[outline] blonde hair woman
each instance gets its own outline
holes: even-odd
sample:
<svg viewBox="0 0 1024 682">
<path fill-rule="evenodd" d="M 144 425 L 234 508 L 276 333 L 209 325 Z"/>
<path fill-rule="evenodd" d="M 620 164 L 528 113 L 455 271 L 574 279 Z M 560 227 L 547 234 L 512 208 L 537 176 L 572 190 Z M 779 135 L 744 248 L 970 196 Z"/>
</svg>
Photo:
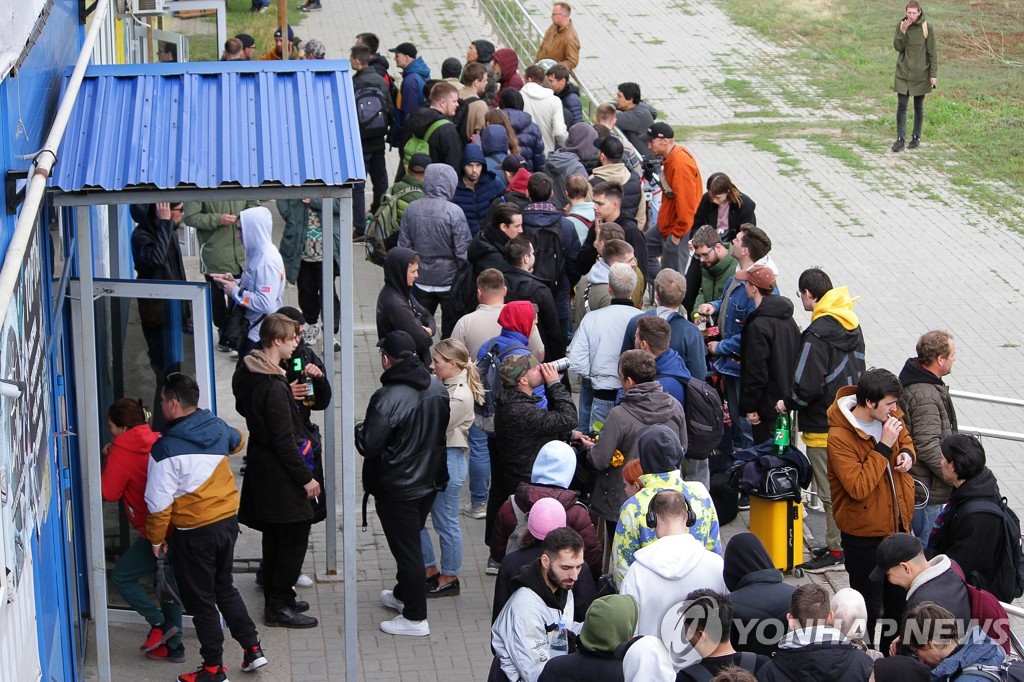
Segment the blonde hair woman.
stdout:
<svg viewBox="0 0 1024 682">
<path fill-rule="evenodd" d="M 467 471 L 468 431 L 474 420 L 474 404 L 483 404 L 484 390 L 476 365 L 462 341 L 449 338 L 438 343 L 432 350 L 434 375 L 447 387 L 450 399 L 450 417 L 446 437 L 449 480 L 446 490 L 437 494 L 431 510 L 434 529 L 438 536 L 441 554 L 440 569 L 437 564 L 429 531 L 425 527 L 421 533 L 421 546 L 428 584 L 427 597 L 457 596 L 460 592 L 459 576 L 463 552 L 463 545 L 459 517 L 461 490 Z"/>
</svg>

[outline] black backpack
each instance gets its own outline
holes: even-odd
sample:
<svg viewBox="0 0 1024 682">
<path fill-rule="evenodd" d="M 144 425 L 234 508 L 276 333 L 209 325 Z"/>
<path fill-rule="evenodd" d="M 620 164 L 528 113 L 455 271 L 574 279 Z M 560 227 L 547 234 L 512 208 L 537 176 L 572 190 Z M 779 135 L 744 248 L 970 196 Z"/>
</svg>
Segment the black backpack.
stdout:
<svg viewBox="0 0 1024 682">
<path fill-rule="evenodd" d="M 354 94 L 360 135 L 362 139 L 372 139 L 384 137 L 388 131 L 389 123 L 386 96 L 378 87 L 371 85 L 365 85 L 356 89 Z"/>
<path fill-rule="evenodd" d="M 1020 520 L 1013 510 L 1008 507 L 1007 498 L 1003 497 L 999 503 L 988 500 L 970 500 L 964 503 L 957 512 L 957 517 L 962 518 L 973 513 L 987 513 L 1001 517 L 1003 521 L 1003 533 L 1004 537 L 1002 555 L 998 560 L 1002 570 L 992 584 L 979 586 L 993 594 L 1001 601 L 1008 603 L 1024 594 L 1024 560 L 1022 556 L 1021 531 Z M 967 576 L 967 581 L 971 583 L 971 576 Z"/>
<path fill-rule="evenodd" d="M 685 669 L 685 674 L 699 682 L 711 682 L 715 676 L 702 662 L 689 667 Z M 757 655 L 751 652 L 741 652 L 738 667 L 751 673 L 755 672 L 757 661 Z"/>
<path fill-rule="evenodd" d="M 1014 682 L 1024 682 L 1024 662 L 1017 658 L 1008 658 L 1002 663 L 994 666 L 977 664 L 966 666 L 948 679 L 953 680 L 965 675 L 970 675 L 997 682 L 1005 681 Z"/>
<path fill-rule="evenodd" d="M 476 275 L 473 263 L 467 260 L 459 260 L 456 269 L 449 292 L 452 314 L 456 321 L 476 308 L 478 301 L 476 290 Z"/>
<path fill-rule="evenodd" d="M 543 227 L 526 227 L 525 231 L 531 239 L 534 247 L 535 259 L 533 274 L 546 282 L 553 291 L 558 288 L 559 283 L 565 276 L 565 258 L 561 232 L 561 226 L 560 221 L 555 224 Z"/>
<path fill-rule="evenodd" d="M 469 106 L 471 103 L 482 100 L 477 95 L 466 99 L 459 99 L 457 108 L 453 118 L 453 122 L 460 136 L 464 145 L 473 142 L 471 131 L 467 130 L 467 125 Z"/>
<path fill-rule="evenodd" d="M 511 343 L 502 350 L 498 342 L 493 340 L 487 348 L 487 352 L 477 361 L 477 367 L 485 392 L 483 402 L 474 404 L 475 414 L 483 419 L 482 430 L 489 434 L 494 434 L 494 426 L 493 419 L 495 412 L 496 396 L 501 387 L 501 380 L 499 374 L 499 369 L 503 358 L 508 356 L 512 351 L 527 349 L 525 345 L 518 343 Z"/>
<path fill-rule="evenodd" d="M 721 442 L 724 426 L 724 413 L 721 397 L 713 387 L 704 381 L 692 377 L 684 383 L 686 400 L 685 415 L 688 439 L 686 457 L 692 460 L 704 460 L 711 456 Z"/>
</svg>

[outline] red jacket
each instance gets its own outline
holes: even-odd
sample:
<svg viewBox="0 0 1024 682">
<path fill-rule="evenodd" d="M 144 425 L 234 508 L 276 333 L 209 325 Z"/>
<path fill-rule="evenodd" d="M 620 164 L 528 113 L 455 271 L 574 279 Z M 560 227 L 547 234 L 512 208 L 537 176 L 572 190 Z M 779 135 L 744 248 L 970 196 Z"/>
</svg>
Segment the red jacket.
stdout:
<svg viewBox="0 0 1024 682">
<path fill-rule="evenodd" d="M 159 439 L 160 434 L 152 431 L 146 423 L 132 428 L 113 439 L 105 468 L 102 473 L 102 496 L 105 501 L 112 502 L 123 500 L 124 507 L 130 523 L 143 537 L 147 537 L 146 530 L 147 507 L 144 497 L 145 493 L 150 452 L 154 443 Z"/>
<path fill-rule="evenodd" d="M 567 525 L 577 531 L 584 539 L 584 557 L 587 564 L 596 575 L 600 575 L 602 549 L 587 507 L 578 500 L 578 493 L 566 489 L 524 482 L 519 484 L 514 498 L 522 511 L 528 512 L 538 500 L 549 497 L 558 500 L 565 508 Z M 516 528 L 517 519 L 510 500 L 505 500 L 497 515 L 491 539 L 490 549 L 491 557 L 500 563 L 508 551 L 507 544 L 509 537 Z M 512 552 L 519 548 L 512 548 Z"/>
</svg>

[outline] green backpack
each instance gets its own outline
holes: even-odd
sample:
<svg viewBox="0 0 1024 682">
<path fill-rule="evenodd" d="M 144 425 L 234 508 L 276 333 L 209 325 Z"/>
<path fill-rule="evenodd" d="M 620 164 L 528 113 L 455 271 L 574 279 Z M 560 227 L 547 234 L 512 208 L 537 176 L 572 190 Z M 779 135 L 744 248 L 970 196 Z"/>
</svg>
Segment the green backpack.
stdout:
<svg viewBox="0 0 1024 682">
<path fill-rule="evenodd" d="M 398 241 L 400 226 L 399 206 L 400 200 L 418 192 L 421 196 L 423 192 L 422 187 L 408 186 L 395 193 L 387 192 L 383 195 L 378 209 L 373 215 L 367 227 L 365 235 L 365 260 L 383 267 L 388 250 L 395 247 Z"/>
<path fill-rule="evenodd" d="M 433 133 L 442 126 L 446 124 L 452 125 L 452 121 L 446 118 L 443 118 L 436 121 L 429 126 L 422 138 L 414 135 L 407 140 L 404 147 L 402 160 L 403 168 L 408 168 L 409 163 L 413 155 L 419 153 L 430 155 L 429 140 Z"/>
</svg>

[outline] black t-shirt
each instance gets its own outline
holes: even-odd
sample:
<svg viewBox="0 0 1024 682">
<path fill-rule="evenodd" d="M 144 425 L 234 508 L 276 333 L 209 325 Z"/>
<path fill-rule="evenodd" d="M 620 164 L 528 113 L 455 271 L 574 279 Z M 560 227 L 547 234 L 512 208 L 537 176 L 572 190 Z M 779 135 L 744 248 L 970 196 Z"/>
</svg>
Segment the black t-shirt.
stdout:
<svg viewBox="0 0 1024 682">
<path fill-rule="evenodd" d="M 706 679 L 711 679 L 722 670 L 733 665 L 743 667 L 756 674 L 770 659 L 764 655 L 738 652 L 733 654 L 706 658 L 700 663 L 679 671 L 676 678 L 676 682 L 700 682 Z M 697 676 L 689 672 L 702 667 L 710 673 L 710 677 Z M 750 670 L 750 664 L 743 666 L 741 661 L 745 655 L 748 660 L 753 660 L 753 669 Z"/>
</svg>

